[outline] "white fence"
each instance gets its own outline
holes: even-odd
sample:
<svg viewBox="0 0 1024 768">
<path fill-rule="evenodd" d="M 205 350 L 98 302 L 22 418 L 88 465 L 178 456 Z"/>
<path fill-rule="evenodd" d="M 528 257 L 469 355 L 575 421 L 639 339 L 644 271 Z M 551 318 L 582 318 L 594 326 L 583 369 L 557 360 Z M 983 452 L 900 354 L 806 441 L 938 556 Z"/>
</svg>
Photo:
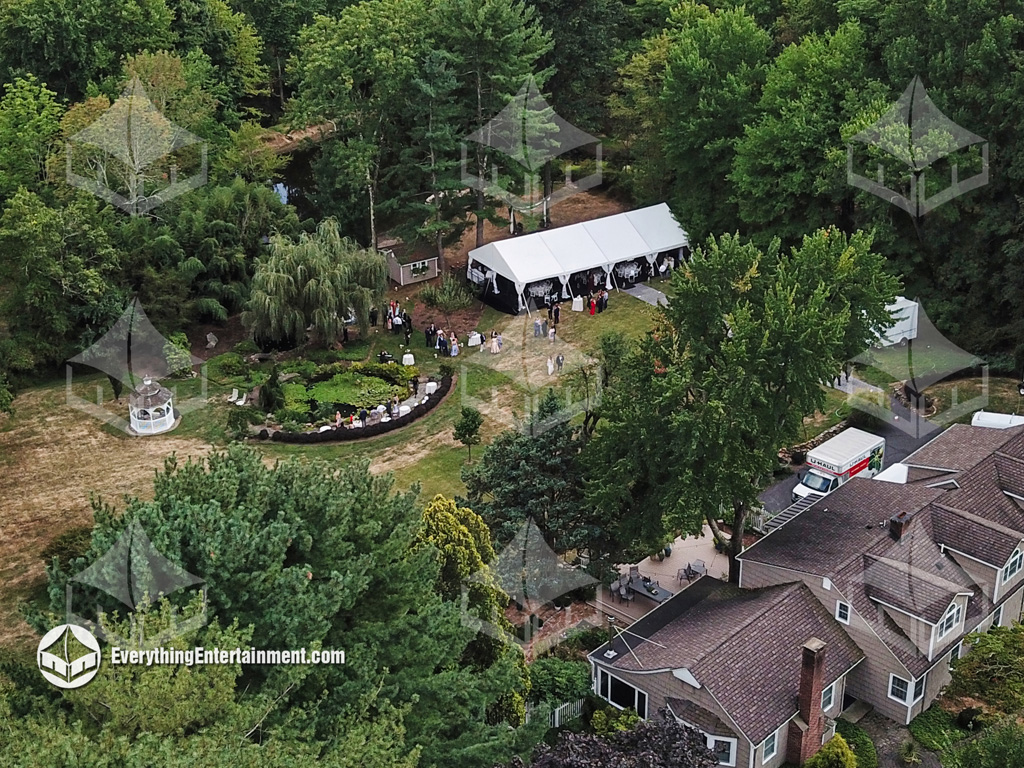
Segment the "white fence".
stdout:
<svg viewBox="0 0 1024 768">
<path fill-rule="evenodd" d="M 549 728 L 557 728 L 581 716 L 585 699 L 581 698 L 575 701 L 567 702 L 562 704 L 552 710 L 549 715 Z M 526 710 L 526 722 L 530 723 L 533 706 L 528 704 Z"/>
</svg>

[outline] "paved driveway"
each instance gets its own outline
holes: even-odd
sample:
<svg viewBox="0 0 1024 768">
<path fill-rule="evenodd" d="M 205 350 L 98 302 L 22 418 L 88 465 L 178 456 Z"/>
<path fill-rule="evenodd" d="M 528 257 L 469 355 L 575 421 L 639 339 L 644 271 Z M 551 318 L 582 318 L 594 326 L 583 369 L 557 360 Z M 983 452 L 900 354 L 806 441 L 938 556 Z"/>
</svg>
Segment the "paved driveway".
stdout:
<svg viewBox="0 0 1024 768">
<path fill-rule="evenodd" d="M 894 417 L 892 421 L 873 431 L 886 439 L 886 449 L 884 463 L 884 469 L 904 459 L 944 430 L 920 419 L 915 426 L 910 411 L 898 401 L 891 400 L 890 407 Z M 790 505 L 792 490 L 799 481 L 799 475 L 795 473 L 783 478 L 764 491 L 759 497 L 769 512 L 781 511 Z M 853 379 L 852 388 L 857 389 L 870 386 Z M 849 386 L 844 384 L 843 389 Z"/>
</svg>

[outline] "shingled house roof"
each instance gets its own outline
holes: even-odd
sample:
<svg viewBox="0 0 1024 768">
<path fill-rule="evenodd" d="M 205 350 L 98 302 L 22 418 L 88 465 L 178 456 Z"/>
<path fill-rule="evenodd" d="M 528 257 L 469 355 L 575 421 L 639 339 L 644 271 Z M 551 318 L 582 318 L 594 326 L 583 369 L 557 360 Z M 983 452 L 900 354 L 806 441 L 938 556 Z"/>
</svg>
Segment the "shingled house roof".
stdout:
<svg viewBox="0 0 1024 768">
<path fill-rule="evenodd" d="M 972 468 L 1007 444 L 1014 442 L 1019 443 L 1024 434 L 1024 426 L 1018 426 L 1005 429 L 983 428 L 962 424 L 953 424 L 941 434 L 901 462 L 911 467 L 934 470 L 945 470 L 951 473 L 963 473 Z"/>
<path fill-rule="evenodd" d="M 825 685 L 832 683 L 862 660 L 863 653 L 802 582 L 749 591 L 706 577 L 668 601 L 665 607 L 700 586 L 699 592 L 690 598 L 686 609 L 665 623 L 630 626 L 629 635 L 617 637 L 610 647 L 619 653 L 612 661 L 603 656 L 609 645 L 603 646 L 590 655 L 595 662 L 626 671 L 668 671 L 685 668 L 711 692 L 751 742 L 759 743 L 797 712 L 802 646 L 813 636 L 826 642 Z"/>
</svg>

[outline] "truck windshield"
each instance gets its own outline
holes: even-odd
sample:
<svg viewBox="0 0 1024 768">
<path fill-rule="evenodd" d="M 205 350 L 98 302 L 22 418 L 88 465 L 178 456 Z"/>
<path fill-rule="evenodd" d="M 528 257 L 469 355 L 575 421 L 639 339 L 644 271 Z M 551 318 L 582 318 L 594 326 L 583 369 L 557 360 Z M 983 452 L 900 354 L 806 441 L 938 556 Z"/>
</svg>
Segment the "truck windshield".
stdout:
<svg viewBox="0 0 1024 768">
<path fill-rule="evenodd" d="M 814 491 L 824 493 L 828 491 L 830 483 L 830 479 L 814 472 L 807 472 L 802 479 L 802 484 Z"/>
</svg>

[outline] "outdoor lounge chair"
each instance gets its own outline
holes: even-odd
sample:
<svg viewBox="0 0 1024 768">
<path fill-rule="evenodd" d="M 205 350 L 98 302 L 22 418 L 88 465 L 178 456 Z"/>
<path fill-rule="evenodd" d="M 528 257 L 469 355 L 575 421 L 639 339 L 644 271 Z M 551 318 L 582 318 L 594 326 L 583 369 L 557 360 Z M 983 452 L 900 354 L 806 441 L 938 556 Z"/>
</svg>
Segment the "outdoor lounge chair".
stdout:
<svg viewBox="0 0 1024 768">
<path fill-rule="evenodd" d="M 237 388 L 234 388 L 231 393 L 228 401 L 233 403 L 237 401 L 239 397 L 239 393 Z"/>
<path fill-rule="evenodd" d="M 245 406 L 246 404 L 247 397 L 247 393 L 243 394 L 241 398 L 236 402 L 236 405 L 241 406 Z"/>
</svg>

